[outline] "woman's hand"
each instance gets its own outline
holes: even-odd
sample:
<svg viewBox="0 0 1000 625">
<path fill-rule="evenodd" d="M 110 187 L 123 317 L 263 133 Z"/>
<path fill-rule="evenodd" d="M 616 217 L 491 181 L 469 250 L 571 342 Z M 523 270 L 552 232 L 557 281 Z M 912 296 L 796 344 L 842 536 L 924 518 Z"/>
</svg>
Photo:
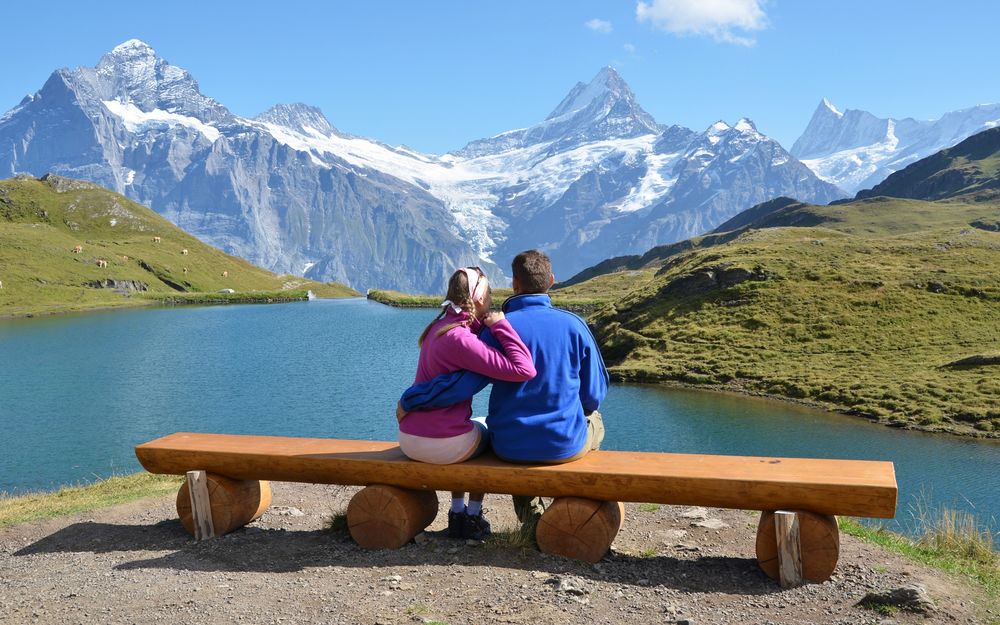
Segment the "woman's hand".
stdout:
<svg viewBox="0 0 1000 625">
<path fill-rule="evenodd" d="M 489 327 L 500 321 L 505 319 L 504 312 L 495 311 L 494 312 L 490 312 L 484 317 L 483 322 L 487 327 Z"/>
</svg>

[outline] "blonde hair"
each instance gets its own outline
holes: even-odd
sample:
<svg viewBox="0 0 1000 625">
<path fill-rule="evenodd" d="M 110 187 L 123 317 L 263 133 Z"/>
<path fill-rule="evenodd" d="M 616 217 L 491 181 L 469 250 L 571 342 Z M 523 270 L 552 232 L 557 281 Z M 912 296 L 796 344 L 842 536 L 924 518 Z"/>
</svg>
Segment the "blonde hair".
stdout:
<svg viewBox="0 0 1000 625">
<path fill-rule="evenodd" d="M 462 269 L 455 271 L 449 280 L 446 298 L 452 304 L 460 308 L 469 315 L 466 320 L 449 324 L 440 328 L 434 336 L 440 336 L 457 327 L 464 326 L 470 326 L 475 315 L 475 304 L 470 293 L 474 285 L 469 284 L 468 274 Z M 449 308 L 445 307 L 424 329 L 418 340 L 418 346 L 422 346 L 433 325 L 443 317 Z M 480 278 L 486 280 L 485 274 L 479 273 Z"/>
</svg>

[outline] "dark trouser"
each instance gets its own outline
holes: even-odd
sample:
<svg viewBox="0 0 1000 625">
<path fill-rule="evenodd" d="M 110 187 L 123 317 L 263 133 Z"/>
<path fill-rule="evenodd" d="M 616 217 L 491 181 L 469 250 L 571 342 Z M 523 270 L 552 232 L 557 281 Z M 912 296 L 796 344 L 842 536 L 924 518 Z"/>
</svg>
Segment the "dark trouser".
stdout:
<svg viewBox="0 0 1000 625">
<path fill-rule="evenodd" d="M 605 435 L 605 431 L 601 414 L 595 411 L 587 416 L 588 431 L 586 443 L 580 452 L 566 459 L 546 461 L 545 464 L 559 464 L 571 462 L 582 458 L 590 451 L 599 449 Z M 525 525 L 535 525 L 545 510 L 544 504 L 541 497 L 524 496 L 514 495 L 512 497 L 515 512 L 520 522 Z"/>
</svg>

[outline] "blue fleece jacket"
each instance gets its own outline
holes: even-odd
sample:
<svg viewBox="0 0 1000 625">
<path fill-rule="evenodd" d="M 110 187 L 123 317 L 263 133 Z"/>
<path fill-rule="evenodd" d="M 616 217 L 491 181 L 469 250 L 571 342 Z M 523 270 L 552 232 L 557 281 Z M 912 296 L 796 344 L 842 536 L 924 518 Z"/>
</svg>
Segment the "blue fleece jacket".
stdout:
<svg viewBox="0 0 1000 625">
<path fill-rule="evenodd" d="M 447 406 L 468 399 L 492 382 L 487 423 L 495 452 L 505 459 L 524 462 L 558 460 L 570 457 L 581 451 L 586 442 L 587 430 L 585 414 L 598 409 L 607 392 L 608 376 L 598 347 L 585 322 L 574 314 L 552 307 L 549 295 L 531 294 L 512 297 L 505 302 L 503 308 L 507 319 L 528 348 L 538 375 L 526 382 L 510 382 L 494 381 L 484 376 L 466 371 L 442 375 L 427 382 L 410 386 L 399 401 L 406 411 Z M 500 348 L 499 344 L 486 328 L 480 336 L 489 345 Z"/>
</svg>

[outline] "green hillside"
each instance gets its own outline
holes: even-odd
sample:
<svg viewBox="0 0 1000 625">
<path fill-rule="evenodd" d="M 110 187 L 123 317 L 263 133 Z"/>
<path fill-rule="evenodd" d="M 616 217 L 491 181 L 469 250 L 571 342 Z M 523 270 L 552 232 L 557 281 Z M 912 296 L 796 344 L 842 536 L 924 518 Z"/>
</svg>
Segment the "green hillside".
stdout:
<svg viewBox="0 0 1000 625">
<path fill-rule="evenodd" d="M 902 170 L 891 175 L 884 181 L 870 190 L 860 191 L 858 198 L 886 196 L 932 200 L 958 196 L 976 196 L 980 199 L 997 199 L 1000 195 L 1000 127 L 996 127 L 971 136 L 953 147 L 939 152 L 910 165 Z"/>
<path fill-rule="evenodd" d="M 336 283 L 323 284 L 294 276 L 279 276 L 209 246 L 181 230 L 151 210 L 93 184 L 48 175 L 42 179 L 20 177 L 0 182 L 0 318 L 118 306 L 147 305 L 157 303 L 281 301 L 305 298 L 308 289 L 320 297 L 356 296 L 357 292 Z M 233 289 L 233 294 L 219 292 L 224 289 Z"/>
<path fill-rule="evenodd" d="M 613 375 L 622 380 L 673 381 L 773 395 L 827 406 L 897 426 L 989 436 L 1000 436 L 1000 231 L 1000 202 L 984 191 L 991 183 L 983 177 L 973 187 L 959 185 L 956 195 L 936 201 L 878 197 L 819 207 L 782 198 L 749 210 L 710 235 L 655 249 L 645 255 L 612 259 L 566 282 L 578 290 L 601 279 L 625 293 L 590 317 Z M 997 152 L 996 147 L 961 165 L 966 170 L 987 171 Z"/>
</svg>

